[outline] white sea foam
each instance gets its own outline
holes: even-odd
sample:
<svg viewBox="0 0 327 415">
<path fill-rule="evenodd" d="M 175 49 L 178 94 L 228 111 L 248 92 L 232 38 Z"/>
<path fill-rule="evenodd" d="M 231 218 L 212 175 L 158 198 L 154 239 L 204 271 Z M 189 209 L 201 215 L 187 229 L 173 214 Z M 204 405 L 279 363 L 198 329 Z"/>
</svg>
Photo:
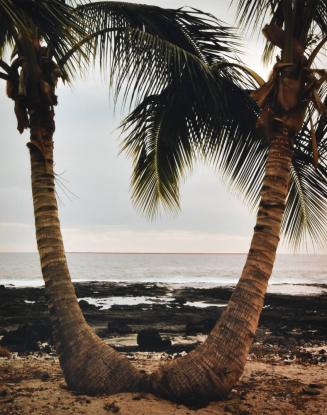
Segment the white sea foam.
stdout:
<svg viewBox="0 0 327 415">
<path fill-rule="evenodd" d="M 135 296 L 137 297 L 128 296 L 122 297 L 119 296 L 115 297 L 107 297 L 101 298 L 87 297 L 79 298 L 79 300 L 85 300 L 90 304 L 95 305 L 102 310 L 110 309 L 114 305 L 134 305 L 147 304 L 145 305 L 154 304 L 166 304 L 174 300 L 174 298 L 170 299 L 166 297 L 155 297 Z M 208 303 L 199 301 L 193 302 L 189 301 L 184 304 L 187 306 L 192 306 L 202 308 L 213 306 L 218 307 L 224 307 L 226 304 L 220 304 Z"/>
<path fill-rule="evenodd" d="M 116 296 L 114 297 L 105 297 L 101 298 L 87 297 L 79 298 L 79 300 L 85 300 L 90 304 L 95 305 L 99 307 L 103 310 L 111 308 L 114 305 L 128 305 L 151 304 L 159 303 L 163 304 L 172 300 L 165 298 L 138 296 L 132 297 L 134 296 Z"/>
</svg>

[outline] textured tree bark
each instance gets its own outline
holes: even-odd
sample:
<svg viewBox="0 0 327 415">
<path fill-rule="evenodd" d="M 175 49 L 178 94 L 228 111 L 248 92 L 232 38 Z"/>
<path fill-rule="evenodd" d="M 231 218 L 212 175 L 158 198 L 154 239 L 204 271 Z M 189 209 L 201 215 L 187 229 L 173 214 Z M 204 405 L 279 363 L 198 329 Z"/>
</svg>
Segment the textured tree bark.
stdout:
<svg viewBox="0 0 327 415">
<path fill-rule="evenodd" d="M 184 357 L 177 359 L 151 375 L 151 386 L 154 393 L 178 401 L 203 403 L 207 401 L 226 397 L 241 375 L 257 328 L 269 279 L 271 275 L 279 240 L 280 228 L 289 187 L 292 152 L 288 134 L 272 136 L 261 194 L 261 198 L 256 223 L 249 253 L 240 279 L 225 311 L 205 342 L 195 350 Z"/>
<path fill-rule="evenodd" d="M 55 193 L 55 180 L 53 168 L 53 143 L 52 136 L 54 131 L 53 110 L 44 103 L 29 109 L 31 140 L 28 144 L 30 151 L 33 200 L 37 243 L 48 302 L 53 331 L 55 346 L 65 378 L 69 388 L 90 394 L 113 393 L 136 390 L 145 383 L 144 375 L 137 371 L 126 358 L 104 343 L 87 324 L 78 304 L 74 288 L 72 284 L 66 260 L 58 215 L 57 203 Z"/>
</svg>

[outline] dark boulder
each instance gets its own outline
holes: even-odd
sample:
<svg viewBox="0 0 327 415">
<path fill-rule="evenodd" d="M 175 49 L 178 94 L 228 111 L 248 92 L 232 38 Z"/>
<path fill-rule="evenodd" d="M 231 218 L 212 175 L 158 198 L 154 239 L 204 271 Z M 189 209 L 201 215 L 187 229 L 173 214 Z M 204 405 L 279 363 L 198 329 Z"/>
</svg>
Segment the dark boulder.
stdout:
<svg viewBox="0 0 327 415">
<path fill-rule="evenodd" d="M 88 301 L 84 300 L 80 300 L 79 303 L 79 305 L 82 311 L 98 311 L 98 307 L 92 304 L 88 303 Z"/>
<path fill-rule="evenodd" d="M 141 350 L 154 351 L 161 351 L 171 347 L 171 341 L 168 339 L 163 340 L 158 331 L 159 330 L 153 329 L 144 329 L 139 332 L 137 336 L 137 343 Z"/>
</svg>

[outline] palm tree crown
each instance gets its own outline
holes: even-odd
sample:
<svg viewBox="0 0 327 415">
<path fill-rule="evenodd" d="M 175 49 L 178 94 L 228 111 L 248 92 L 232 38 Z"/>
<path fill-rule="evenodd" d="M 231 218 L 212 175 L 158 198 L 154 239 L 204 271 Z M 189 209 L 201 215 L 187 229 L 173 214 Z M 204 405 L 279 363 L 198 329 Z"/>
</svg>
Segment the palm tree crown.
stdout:
<svg viewBox="0 0 327 415">
<path fill-rule="evenodd" d="M 139 208 L 151 216 L 155 214 L 160 203 L 168 207 L 179 207 L 178 183 L 186 168 L 192 168 L 192 161 L 200 153 L 215 164 L 230 185 L 240 191 L 254 207 L 258 202 L 269 143 L 269 124 L 267 116 L 274 105 L 278 110 L 287 112 L 284 118 L 278 117 L 275 122 L 290 128 L 296 133 L 293 144 L 294 150 L 291 171 L 291 182 L 282 227 L 284 236 L 297 249 L 309 237 L 312 243 L 320 246 L 327 241 L 327 217 L 326 202 L 327 194 L 326 91 L 326 71 L 314 67 L 326 39 L 327 15 L 325 1 L 257 1 L 245 0 L 238 3 L 238 12 L 241 25 L 259 27 L 264 24 L 269 13 L 273 17 L 263 29 L 267 40 L 264 52 L 265 62 L 271 61 L 274 51 L 280 50 L 272 75 L 267 84 L 252 71 L 233 60 L 225 57 L 207 61 L 202 57 L 203 64 L 216 82 L 220 100 L 219 113 L 204 91 L 199 95 L 183 72 L 179 79 L 158 93 L 147 97 L 125 120 L 123 127 L 125 135 L 122 148 L 133 156 L 134 168 L 132 179 L 134 201 Z M 305 76 L 306 91 L 299 91 L 298 102 L 289 102 L 289 90 L 298 87 Z M 289 77 L 287 86 L 278 85 L 280 71 L 291 71 L 296 66 L 297 75 Z M 298 113 L 294 126 L 288 124 L 291 115 L 294 120 L 294 112 Z M 250 80 L 259 82 L 260 88 L 256 90 Z M 249 90 L 257 105 L 248 98 Z M 279 91 L 276 105 L 276 87 Z"/>
<path fill-rule="evenodd" d="M 294 138 L 294 152 L 291 171 L 291 184 L 282 226 L 283 231 L 288 240 L 297 248 L 305 239 L 306 233 L 319 247 L 326 242 L 327 230 L 327 212 L 326 208 L 327 188 L 327 138 L 326 133 L 327 73 L 315 65 L 320 65 L 319 55 L 323 58 L 322 52 L 326 42 L 327 22 L 327 2 L 318 0 L 308 1 L 298 0 L 294 2 L 288 0 L 270 1 L 266 2 L 262 1 L 243 0 L 238 3 L 239 22 L 244 26 L 262 27 L 266 40 L 263 57 L 266 62 L 270 62 L 277 48 L 277 62 L 268 83 L 253 94 L 262 110 L 258 123 L 264 128 L 267 123 L 265 117 L 272 108 L 286 113 L 275 121 L 286 127 L 293 129 L 296 134 Z M 286 83 L 280 84 L 280 74 L 283 70 L 290 73 Z M 298 101 L 294 102 L 290 99 L 290 92 L 297 88 Z M 305 84 L 305 90 L 300 90 L 300 85 Z M 278 91 L 277 99 L 272 95 Z M 288 124 L 292 117 L 293 125 Z"/>
</svg>

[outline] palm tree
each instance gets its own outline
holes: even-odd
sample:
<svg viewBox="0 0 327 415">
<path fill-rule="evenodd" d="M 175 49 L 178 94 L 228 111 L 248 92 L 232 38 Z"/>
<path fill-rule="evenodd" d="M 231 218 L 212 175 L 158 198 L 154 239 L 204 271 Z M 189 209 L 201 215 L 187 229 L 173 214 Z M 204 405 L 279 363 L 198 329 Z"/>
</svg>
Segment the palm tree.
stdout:
<svg viewBox="0 0 327 415">
<path fill-rule="evenodd" d="M 205 106 L 209 104 L 212 109 L 209 114 L 213 125 L 221 123 L 226 105 L 225 100 L 220 98 L 222 87 L 226 84 L 238 91 L 232 80 L 228 80 L 228 71 L 216 76 L 209 66 L 224 61 L 231 51 L 229 44 L 233 44 L 233 34 L 217 20 L 201 12 L 192 10 L 166 10 L 157 7 L 116 2 L 83 3 L 76 7 L 59 0 L 0 0 L 0 78 L 7 82 L 7 95 L 14 101 L 18 132 L 29 130 L 31 136 L 28 145 L 30 153 L 33 200 L 37 243 L 52 324 L 54 342 L 67 383 L 70 388 L 89 393 L 113 393 L 125 390 L 150 389 L 149 378 L 138 371 L 121 355 L 98 338 L 85 321 L 78 304 L 67 266 L 60 226 L 55 190 L 55 176 L 53 166 L 53 136 L 55 129 L 54 108 L 57 104 L 56 87 L 58 78 L 68 83 L 86 67 L 92 59 L 99 59 L 102 68 L 109 71 L 117 96 L 122 89 L 127 91 L 124 97 L 139 102 L 161 93 L 166 94 L 173 85 L 185 80 L 193 96 L 203 97 L 197 101 L 203 112 L 203 118 L 207 117 Z M 11 63 L 4 62 L 9 51 L 13 52 Z M 187 150 L 184 146 L 183 152 L 187 160 Z M 240 89 L 239 95 L 248 100 Z"/>
<path fill-rule="evenodd" d="M 123 125 L 126 136 L 123 142 L 123 149 L 133 156 L 134 166 L 132 179 L 134 200 L 137 207 L 151 216 L 156 212 L 160 203 L 169 207 L 179 207 L 178 183 L 186 168 L 191 167 L 194 155 L 199 153 L 215 164 L 232 186 L 236 186 L 255 205 L 260 198 L 251 245 L 241 277 L 225 311 L 204 343 L 185 357 L 174 360 L 151 375 L 150 384 L 154 392 L 167 398 L 190 402 L 190 400 L 204 401 L 225 397 L 242 374 L 257 327 L 269 279 L 271 275 L 281 233 L 297 248 L 308 235 L 313 243 L 323 244 L 327 238 L 327 146 L 326 71 L 316 68 L 314 64 L 327 39 L 327 3 L 323 0 L 240 0 L 237 7 L 243 26 L 261 26 L 267 41 L 264 52 L 265 61 L 270 61 L 276 48 L 278 52 L 269 81 L 265 82 L 251 70 L 238 63 L 222 62 L 209 64 L 209 71 L 219 77 L 218 82 L 225 100 L 225 122 L 188 87 L 190 80 L 185 76 L 169 84 L 166 89 L 145 99 L 126 119 Z M 239 71 L 256 80 L 260 86 L 249 93 L 257 103 L 257 112 L 234 84 L 241 81 Z M 230 83 L 238 71 L 237 82 Z M 270 22 L 264 24 L 270 13 Z"/>
</svg>

